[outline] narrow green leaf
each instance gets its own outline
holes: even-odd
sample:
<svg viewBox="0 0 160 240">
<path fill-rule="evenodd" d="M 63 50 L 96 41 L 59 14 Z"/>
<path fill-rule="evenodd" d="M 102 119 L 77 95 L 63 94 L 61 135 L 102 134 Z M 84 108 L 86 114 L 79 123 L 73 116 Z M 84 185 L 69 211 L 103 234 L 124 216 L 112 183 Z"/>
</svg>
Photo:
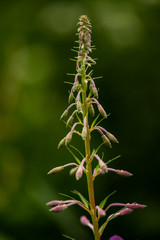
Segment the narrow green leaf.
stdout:
<svg viewBox="0 0 160 240">
<path fill-rule="evenodd" d="M 115 191 L 108 195 L 99 205 L 99 206 L 102 210 L 107 201 L 109 197 L 115 193 L 116 191 L 115 189 Z"/>
<path fill-rule="evenodd" d="M 68 146 L 66 146 L 68 150 L 72 155 L 79 165 L 81 162 L 78 157 L 74 154 Z"/>
<path fill-rule="evenodd" d="M 59 193 L 60 195 L 68 198 L 74 200 L 78 201 L 78 200 L 68 195 L 61 193 Z"/>
<path fill-rule="evenodd" d="M 75 76 L 77 74 L 73 73 L 67 73 L 67 75 L 71 76 Z"/>
<path fill-rule="evenodd" d="M 72 145 L 69 146 L 71 147 L 79 153 L 82 157 L 83 159 L 84 157 L 84 156 L 77 148 Z"/>
<path fill-rule="evenodd" d="M 97 153 L 101 147 L 102 146 L 104 145 L 104 142 L 103 142 L 97 147 L 96 151 L 95 149 L 92 155 Z"/>
<path fill-rule="evenodd" d="M 97 120 L 100 115 L 100 112 L 95 119 L 94 119 L 92 123 L 91 127 L 92 129 L 95 124 Z"/>
<path fill-rule="evenodd" d="M 121 157 L 121 155 L 118 155 L 118 156 L 112 159 L 110 159 L 109 162 L 108 160 L 106 164 L 108 164 L 117 159 Z"/>
<path fill-rule="evenodd" d="M 77 190 L 73 190 L 72 192 L 77 195 L 78 195 L 81 200 L 87 208 L 89 207 L 89 203 L 85 197 L 79 192 Z"/>
<path fill-rule="evenodd" d="M 64 83 L 72 85 L 74 84 L 71 82 L 64 81 Z"/>
<path fill-rule="evenodd" d="M 102 118 L 99 122 L 94 125 L 95 126 L 99 125 L 105 118 L 106 120 L 105 116 L 104 118 Z M 108 118 L 108 115 L 107 116 Z"/>
<path fill-rule="evenodd" d="M 71 237 L 64 234 L 61 236 L 63 236 L 68 239 L 75 240 L 75 239 Z"/>
<path fill-rule="evenodd" d="M 82 122 L 79 116 L 78 117 L 78 113 L 76 113 L 76 116 L 79 122 L 82 124 Z"/>
</svg>

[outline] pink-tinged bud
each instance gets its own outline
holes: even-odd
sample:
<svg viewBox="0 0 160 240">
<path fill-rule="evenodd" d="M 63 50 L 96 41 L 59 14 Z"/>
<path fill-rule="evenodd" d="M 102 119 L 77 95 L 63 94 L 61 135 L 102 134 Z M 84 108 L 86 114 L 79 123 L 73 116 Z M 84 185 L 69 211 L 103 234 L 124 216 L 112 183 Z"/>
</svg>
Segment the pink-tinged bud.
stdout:
<svg viewBox="0 0 160 240">
<path fill-rule="evenodd" d="M 107 166 L 100 158 L 99 163 L 99 165 L 101 169 L 105 172 L 109 171 L 107 170 Z"/>
<path fill-rule="evenodd" d="M 74 95 L 72 91 L 71 91 L 69 95 L 69 97 L 68 102 L 71 103 L 73 101 L 74 97 Z"/>
<path fill-rule="evenodd" d="M 77 111 L 80 112 L 81 112 L 81 108 L 82 110 L 81 106 L 81 102 L 79 101 L 77 101 Z"/>
<path fill-rule="evenodd" d="M 108 137 L 112 142 L 119 143 L 115 136 L 109 132 L 106 133 Z"/>
<path fill-rule="evenodd" d="M 49 211 L 57 213 L 62 211 L 68 208 L 68 205 L 64 204 L 63 205 L 59 205 L 54 207 L 49 210 Z"/>
<path fill-rule="evenodd" d="M 85 140 L 87 135 L 87 128 L 85 127 L 84 126 L 81 134 L 83 140 Z"/>
<path fill-rule="evenodd" d="M 68 109 L 66 109 L 63 113 L 60 118 L 60 120 L 67 116 L 68 112 Z"/>
<path fill-rule="evenodd" d="M 89 107 L 89 111 L 92 117 L 93 116 L 94 118 L 95 113 L 94 108 L 92 104 L 90 104 Z"/>
<path fill-rule="evenodd" d="M 58 166 L 60 167 L 56 167 L 52 169 L 47 173 L 49 174 L 55 174 L 63 170 L 64 168 L 64 166 Z"/>
<path fill-rule="evenodd" d="M 133 212 L 133 210 L 129 208 L 124 208 L 126 209 L 123 209 L 119 212 L 118 213 L 119 216 L 121 216 L 129 214 Z"/>
<path fill-rule="evenodd" d="M 62 146 L 66 146 L 65 145 L 66 138 L 64 138 L 59 142 L 58 146 L 58 149 L 62 147 Z"/>
<path fill-rule="evenodd" d="M 77 171 L 76 172 L 76 180 L 78 180 L 82 177 L 83 173 L 83 166 L 80 165 Z"/>
<path fill-rule="evenodd" d="M 124 240 L 124 239 L 117 235 L 115 235 L 113 236 L 108 240 Z"/>
<path fill-rule="evenodd" d="M 85 216 L 81 216 L 80 220 L 81 224 L 85 225 L 86 227 L 90 222 L 87 218 L 86 216 Z"/>
<path fill-rule="evenodd" d="M 148 206 L 136 203 L 131 203 L 133 204 L 127 203 L 125 206 L 130 209 L 135 210 L 142 209 L 146 207 Z"/>
<path fill-rule="evenodd" d="M 127 177 L 133 176 L 133 174 L 127 171 L 121 170 L 116 170 L 116 173 L 122 176 Z"/>
<path fill-rule="evenodd" d="M 105 118 L 107 118 L 107 115 L 103 107 L 99 104 L 98 105 L 98 109 L 101 115 Z"/>
<path fill-rule="evenodd" d="M 87 218 L 86 216 L 81 216 L 80 220 L 81 224 L 84 224 L 82 225 L 87 226 L 93 230 L 93 226 Z"/>
<path fill-rule="evenodd" d="M 71 176 L 75 174 L 78 168 L 79 167 L 74 167 L 76 168 L 72 168 L 69 173 L 70 175 Z"/>
<path fill-rule="evenodd" d="M 98 214 L 100 217 L 104 217 L 106 214 L 106 212 L 98 206 L 96 206 L 97 212 L 98 210 Z"/>
<path fill-rule="evenodd" d="M 54 206 L 58 205 L 63 204 L 63 201 L 59 200 L 54 200 L 49 202 L 48 201 L 47 206 Z"/>
<path fill-rule="evenodd" d="M 112 146 L 110 140 L 106 137 L 107 136 L 103 134 L 102 137 L 103 141 L 106 145 L 107 146 L 111 148 Z"/>
<path fill-rule="evenodd" d="M 74 117 L 72 114 L 67 121 L 66 126 L 71 125 L 73 121 Z"/>
<path fill-rule="evenodd" d="M 72 139 L 72 132 L 71 131 L 66 135 L 65 140 L 65 145 L 68 145 Z"/>
</svg>

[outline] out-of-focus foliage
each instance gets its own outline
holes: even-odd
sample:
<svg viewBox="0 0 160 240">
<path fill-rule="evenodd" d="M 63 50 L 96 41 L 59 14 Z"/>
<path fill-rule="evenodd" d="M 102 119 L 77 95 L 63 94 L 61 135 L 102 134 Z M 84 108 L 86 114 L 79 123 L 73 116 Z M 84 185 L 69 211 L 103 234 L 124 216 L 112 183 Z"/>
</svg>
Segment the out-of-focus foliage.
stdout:
<svg viewBox="0 0 160 240">
<path fill-rule="evenodd" d="M 69 87 L 62 82 L 73 79 L 65 74 L 69 72 L 75 72 L 74 63 L 68 60 L 75 54 L 70 51 L 74 43 L 78 17 L 83 14 L 87 14 L 90 18 L 93 26 L 93 40 L 97 50 L 92 55 L 99 58 L 95 67 L 95 75 L 102 75 L 103 79 L 97 80 L 97 85 L 100 90 L 100 100 L 111 115 L 104 123 L 105 127 L 116 135 L 121 144 L 108 151 L 104 150 L 106 159 L 122 153 L 122 158 L 113 163 L 114 167 L 123 168 L 134 173 L 133 177 L 128 180 L 112 175 L 104 176 L 96 182 L 97 204 L 106 195 L 117 189 L 118 193 L 113 196 L 113 201 L 129 202 L 136 201 L 148 205 L 147 209 L 117 220 L 110 224 L 103 239 L 107 239 L 112 235 L 117 234 L 122 236 L 126 239 L 141 239 L 145 240 L 156 239 L 160 237 L 160 230 L 159 216 L 160 212 L 159 197 L 159 170 L 160 164 L 158 150 L 159 127 L 160 63 L 160 33 L 159 29 L 160 17 L 160 2 L 156 0 L 136 0 L 130 1 L 118 0 L 68 1 L 17 0 L 13 1 L 2 1 L 0 9 L 0 137 L 0 240 L 18 240 L 33 239 L 46 240 L 65 239 L 59 233 L 69 234 L 77 239 L 89 239 L 88 231 L 79 224 L 80 210 L 74 207 L 58 215 L 49 213 L 45 203 L 53 199 L 60 199 L 59 192 L 67 193 L 76 188 L 87 195 L 84 189 L 85 180 L 76 182 L 74 178 L 68 176 L 67 170 L 55 176 L 47 176 L 46 174 L 51 168 L 68 162 L 71 158 L 66 149 L 57 150 L 57 145 L 59 141 L 67 132 L 59 117 L 67 105 L 67 99 Z M 94 141 L 100 141 L 96 135 Z M 75 145 L 80 143 L 75 138 Z"/>
</svg>

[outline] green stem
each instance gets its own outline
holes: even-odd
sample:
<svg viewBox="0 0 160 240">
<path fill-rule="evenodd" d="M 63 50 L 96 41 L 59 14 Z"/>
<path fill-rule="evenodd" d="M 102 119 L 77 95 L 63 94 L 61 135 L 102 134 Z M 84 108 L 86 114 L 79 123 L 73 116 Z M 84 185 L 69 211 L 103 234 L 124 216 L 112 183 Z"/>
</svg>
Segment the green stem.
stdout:
<svg viewBox="0 0 160 240">
<path fill-rule="evenodd" d="M 83 118 L 87 117 L 86 118 L 87 134 L 85 141 L 85 150 L 87 166 L 87 174 L 86 172 L 87 177 L 87 181 L 89 200 L 91 208 L 91 214 L 92 222 L 94 230 L 94 239 L 96 240 L 100 240 L 99 228 L 98 224 L 98 220 L 96 212 L 95 198 L 94 193 L 94 188 L 92 170 L 92 166 L 90 154 L 90 137 L 88 119 L 88 108 L 86 100 L 86 95 L 87 87 L 85 81 L 85 66 L 83 66 L 82 69 L 82 92 L 83 110 Z"/>
</svg>

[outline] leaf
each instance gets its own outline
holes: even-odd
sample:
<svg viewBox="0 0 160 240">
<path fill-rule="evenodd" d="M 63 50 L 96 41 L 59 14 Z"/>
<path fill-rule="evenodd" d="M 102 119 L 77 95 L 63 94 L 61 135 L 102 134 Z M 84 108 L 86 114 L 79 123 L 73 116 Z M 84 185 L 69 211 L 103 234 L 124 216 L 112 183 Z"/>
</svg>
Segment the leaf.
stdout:
<svg viewBox="0 0 160 240">
<path fill-rule="evenodd" d="M 115 189 L 115 191 L 108 195 L 99 205 L 99 206 L 102 210 L 105 205 L 109 197 L 115 193 L 116 191 Z"/>
<path fill-rule="evenodd" d="M 121 155 L 119 155 L 114 158 L 109 160 L 106 164 L 108 164 L 117 159 L 121 157 Z"/>
<path fill-rule="evenodd" d="M 84 158 L 83 154 L 75 147 L 72 145 L 69 146 L 71 147 L 79 153 L 82 157 L 83 158 Z"/>
<path fill-rule="evenodd" d="M 95 119 L 94 119 L 92 123 L 91 127 L 92 129 L 95 124 L 97 120 L 100 115 L 100 112 Z"/>
<path fill-rule="evenodd" d="M 79 165 L 81 162 L 78 157 L 74 154 L 68 146 L 66 146 L 68 150 L 72 155 Z"/>
<path fill-rule="evenodd" d="M 89 203 L 85 197 L 79 192 L 77 190 L 73 190 L 72 193 L 74 193 L 78 195 L 81 200 L 87 208 L 89 207 Z"/>
<path fill-rule="evenodd" d="M 64 234 L 61 236 L 65 236 L 64 237 L 72 240 L 76 240 L 75 239 L 71 237 Z"/>
<path fill-rule="evenodd" d="M 76 201 L 78 200 L 68 195 L 62 193 L 58 193 L 61 195 L 73 200 L 77 200 Z"/>
<path fill-rule="evenodd" d="M 82 122 L 80 118 L 76 112 L 76 116 L 79 122 L 82 124 Z"/>
<path fill-rule="evenodd" d="M 74 84 L 71 82 L 64 81 L 64 83 L 72 85 Z"/>
<path fill-rule="evenodd" d="M 104 143 L 103 141 L 97 148 L 95 151 L 94 149 L 91 155 L 92 157 L 92 155 L 97 153 L 101 146 L 105 144 Z"/>
</svg>

